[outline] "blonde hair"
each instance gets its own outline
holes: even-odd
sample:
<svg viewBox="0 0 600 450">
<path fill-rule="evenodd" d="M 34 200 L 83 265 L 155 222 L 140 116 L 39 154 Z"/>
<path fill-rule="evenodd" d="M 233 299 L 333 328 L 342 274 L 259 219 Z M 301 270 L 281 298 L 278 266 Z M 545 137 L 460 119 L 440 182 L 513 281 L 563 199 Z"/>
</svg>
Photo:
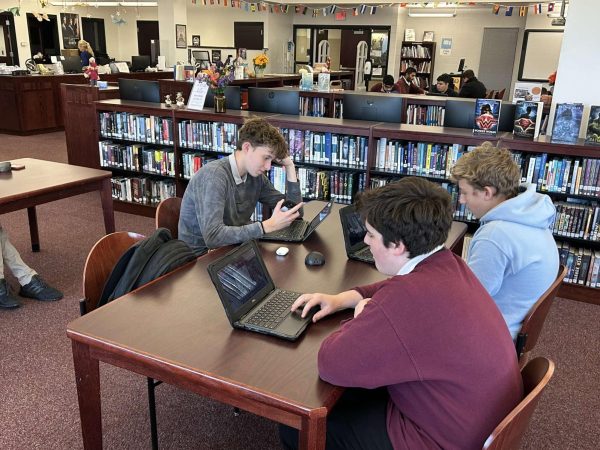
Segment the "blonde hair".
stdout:
<svg viewBox="0 0 600 450">
<path fill-rule="evenodd" d="M 85 46 L 85 51 L 87 51 L 91 56 L 95 56 L 92 48 L 90 44 L 86 41 L 82 39 L 78 41 L 78 47 L 83 46 Z"/>
<path fill-rule="evenodd" d="M 496 189 L 496 193 L 504 196 L 510 198 L 517 196 L 521 177 L 521 171 L 518 165 L 512 158 L 510 151 L 506 149 L 493 146 L 490 142 L 485 142 L 472 151 L 462 156 L 451 170 L 451 180 L 456 183 L 462 179 L 466 181 L 475 189 L 482 190 L 488 186 Z"/>
</svg>

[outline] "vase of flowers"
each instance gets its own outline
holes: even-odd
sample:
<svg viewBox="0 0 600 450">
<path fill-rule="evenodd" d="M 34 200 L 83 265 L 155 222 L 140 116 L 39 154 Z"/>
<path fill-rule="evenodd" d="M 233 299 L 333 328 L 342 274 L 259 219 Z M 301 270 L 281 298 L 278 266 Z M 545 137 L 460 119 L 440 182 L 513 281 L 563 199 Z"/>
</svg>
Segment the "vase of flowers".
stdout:
<svg viewBox="0 0 600 450">
<path fill-rule="evenodd" d="M 264 77 L 264 73 L 267 63 L 268 65 L 269 60 L 268 55 L 267 57 L 266 53 L 261 53 L 261 54 L 253 58 L 253 62 L 255 71 L 255 77 L 260 78 Z"/>
<path fill-rule="evenodd" d="M 213 64 L 207 69 L 203 70 L 198 74 L 197 79 L 208 84 L 209 88 L 214 92 L 214 109 L 216 113 L 222 113 L 226 112 L 226 107 L 225 88 L 234 80 L 234 68 L 232 64 Z"/>
</svg>

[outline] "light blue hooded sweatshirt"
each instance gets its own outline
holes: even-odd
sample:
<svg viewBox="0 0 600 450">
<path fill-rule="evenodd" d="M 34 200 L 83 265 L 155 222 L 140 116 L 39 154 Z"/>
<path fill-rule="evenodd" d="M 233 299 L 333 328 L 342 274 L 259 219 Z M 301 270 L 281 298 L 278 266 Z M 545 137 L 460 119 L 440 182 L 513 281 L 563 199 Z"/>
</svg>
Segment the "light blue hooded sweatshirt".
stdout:
<svg viewBox="0 0 600 450">
<path fill-rule="evenodd" d="M 480 227 L 474 235 L 471 244 L 467 263 L 493 298 L 504 318 L 514 340 L 517 336 L 524 318 L 533 305 L 556 278 L 559 265 L 559 255 L 552 233 L 549 227 L 553 221 L 556 211 L 549 196 L 537 193 L 535 184 L 523 185 L 527 189 L 515 197 L 501 203 L 486 213 L 480 220 Z"/>
</svg>

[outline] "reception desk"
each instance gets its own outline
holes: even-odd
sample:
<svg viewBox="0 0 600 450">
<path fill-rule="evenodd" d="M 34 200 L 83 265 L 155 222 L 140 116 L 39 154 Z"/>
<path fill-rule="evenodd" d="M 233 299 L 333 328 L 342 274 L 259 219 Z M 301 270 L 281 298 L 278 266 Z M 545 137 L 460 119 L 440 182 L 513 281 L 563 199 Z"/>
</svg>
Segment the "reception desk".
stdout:
<svg viewBox="0 0 600 450">
<path fill-rule="evenodd" d="M 20 76 L 4 75 L 0 76 L 0 109 L 3 113 L 3 119 L 0 123 L 0 133 L 24 135 L 50 132 L 62 129 L 64 125 L 60 85 L 64 83 L 85 85 L 89 81 L 81 74 L 65 74 L 63 75 L 30 75 Z M 142 72 L 138 73 L 123 73 L 99 75 L 102 81 L 115 82 L 120 78 L 131 78 L 155 80 L 173 77 L 171 72 Z"/>
</svg>

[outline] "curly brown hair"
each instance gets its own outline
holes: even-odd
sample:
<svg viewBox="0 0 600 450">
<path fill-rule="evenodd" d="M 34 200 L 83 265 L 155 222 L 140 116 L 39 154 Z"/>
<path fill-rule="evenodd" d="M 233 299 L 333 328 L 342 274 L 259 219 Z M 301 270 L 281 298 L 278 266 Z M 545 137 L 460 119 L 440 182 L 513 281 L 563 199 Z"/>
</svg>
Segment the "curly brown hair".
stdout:
<svg viewBox="0 0 600 450">
<path fill-rule="evenodd" d="M 509 150 L 495 147 L 491 143 L 486 141 L 472 151 L 462 156 L 451 170 L 451 180 L 456 183 L 463 178 L 467 182 L 475 189 L 482 190 L 487 186 L 495 188 L 497 194 L 503 195 L 507 198 L 512 198 L 518 194 L 521 176 L 521 171 L 518 165 L 513 159 Z"/>
<path fill-rule="evenodd" d="M 391 183 L 379 188 L 367 191 L 360 196 L 357 203 L 357 209 L 363 219 L 382 235 L 384 246 L 389 247 L 390 243 L 397 243 L 402 242 L 406 247 L 411 258 L 429 252 L 446 241 L 453 219 L 453 210 L 449 193 L 440 186 L 421 177 L 406 177 L 397 182 Z"/>
<path fill-rule="evenodd" d="M 289 154 L 288 147 L 286 141 L 278 130 L 264 119 L 260 118 L 252 118 L 245 121 L 244 125 L 240 128 L 238 137 L 237 150 L 241 150 L 243 143 L 248 142 L 254 147 L 261 146 L 268 147 L 271 151 L 275 159 L 285 159 Z"/>
</svg>

